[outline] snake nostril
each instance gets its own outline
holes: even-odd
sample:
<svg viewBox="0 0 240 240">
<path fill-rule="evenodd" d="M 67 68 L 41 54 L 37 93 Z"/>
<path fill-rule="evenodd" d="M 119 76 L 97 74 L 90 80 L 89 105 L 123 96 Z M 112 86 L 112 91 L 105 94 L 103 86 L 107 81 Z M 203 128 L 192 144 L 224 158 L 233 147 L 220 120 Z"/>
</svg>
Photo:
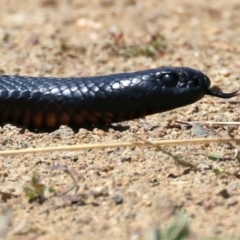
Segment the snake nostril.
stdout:
<svg viewBox="0 0 240 240">
<path fill-rule="evenodd" d="M 189 83 L 189 85 L 193 87 L 197 87 L 200 86 L 199 81 L 199 79 L 197 78 L 192 79 Z"/>
</svg>

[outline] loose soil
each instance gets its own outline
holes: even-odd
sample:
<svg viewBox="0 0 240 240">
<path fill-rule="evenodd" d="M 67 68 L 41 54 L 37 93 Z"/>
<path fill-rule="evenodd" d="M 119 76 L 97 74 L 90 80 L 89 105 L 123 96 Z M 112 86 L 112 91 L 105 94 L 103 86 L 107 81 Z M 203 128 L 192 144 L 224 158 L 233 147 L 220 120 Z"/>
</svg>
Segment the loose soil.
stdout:
<svg viewBox="0 0 240 240">
<path fill-rule="evenodd" d="M 196 166 L 195 170 L 177 164 L 171 157 L 152 147 L 143 147 L 87 150 L 71 152 L 58 152 L 0 157 L 1 200 L 0 237 L 7 239 L 116 239 L 151 239 L 148 234 L 154 234 L 157 228 L 166 229 L 176 217 L 176 209 L 187 215 L 190 232 L 189 239 L 203 239 L 214 237 L 221 239 L 232 239 L 240 235 L 239 221 L 240 199 L 239 163 L 236 158 L 236 148 L 226 143 L 211 143 L 207 144 L 173 146 L 163 148 L 173 154 Z M 226 93 L 238 88 L 240 84 L 240 46 L 239 42 L 240 30 L 240 4 L 238 0 L 219 1 L 163 0 L 124 0 L 120 1 L 108 0 L 79 1 L 75 0 L 0 0 L 0 73 L 36 76 L 88 76 L 140 70 L 166 66 L 186 66 L 198 69 L 206 73 L 211 79 L 213 85 L 217 85 Z M 147 117 L 143 119 L 121 123 L 122 127 L 103 129 L 95 128 L 91 130 L 82 128 L 75 132 L 65 126 L 52 133 L 36 133 L 9 125 L 1 127 L 0 150 L 94 143 L 105 143 L 135 141 L 137 136 L 148 140 L 197 138 L 202 137 L 227 136 L 230 130 L 232 135 L 239 136 L 239 126 L 216 126 L 212 129 L 200 126 L 191 128 L 180 124 L 175 121 L 240 121 L 240 111 L 239 104 L 205 96 L 200 102 L 168 112 Z M 41 183 L 54 189 L 56 193 L 46 192 L 44 202 L 35 201 L 31 203 L 24 190 L 30 183 L 34 174 L 39 176 Z M 79 187 L 64 193 L 73 183 L 73 175 Z M 36 181 L 35 188 L 41 188 Z"/>
</svg>

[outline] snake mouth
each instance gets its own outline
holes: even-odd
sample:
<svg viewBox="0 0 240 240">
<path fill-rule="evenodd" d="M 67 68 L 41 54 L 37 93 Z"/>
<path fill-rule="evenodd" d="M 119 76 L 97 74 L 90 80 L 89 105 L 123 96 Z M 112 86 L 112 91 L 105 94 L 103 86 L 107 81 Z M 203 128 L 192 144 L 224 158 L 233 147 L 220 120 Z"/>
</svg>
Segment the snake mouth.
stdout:
<svg viewBox="0 0 240 240">
<path fill-rule="evenodd" d="M 225 99 L 234 97 L 235 96 L 239 95 L 240 87 L 238 89 L 233 92 L 229 93 L 217 92 L 219 91 L 214 90 L 214 88 L 210 89 L 207 90 L 206 93 L 208 95 L 214 96 L 220 98 L 225 98 Z"/>
</svg>

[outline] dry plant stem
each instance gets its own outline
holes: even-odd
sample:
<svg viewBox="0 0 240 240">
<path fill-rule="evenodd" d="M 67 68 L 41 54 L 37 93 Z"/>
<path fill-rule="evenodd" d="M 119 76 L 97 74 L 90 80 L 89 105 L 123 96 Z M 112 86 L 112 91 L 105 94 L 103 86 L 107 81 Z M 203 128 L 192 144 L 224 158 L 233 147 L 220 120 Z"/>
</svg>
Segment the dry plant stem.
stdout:
<svg viewBox="0 0 240 240">
<path fill-rule="evenodd" d="M 234 136 L 231 135 L 230 130 L 230 125 L 240 125 L 240 122 L 219 122 L 203 121 L 189 122 L 179 121 L 177 122 L 182 123 L 188 125 L 193 125 L 194 123 L 198 123 L 202 125 L 209 126 L 214 133 L 221 138 L 223 137 L 218 133 L 218 132 L 214 130 L 213 126 L 216 125 L 226 125 L 227 127 L 227 132 L 229 137 L 233 139 L 234 139 Z M 233 143 L 229 141 L 225 143 L 230 147 L 235 150 L 236 154 L 235 154 L 238 161 L 239 161 L 239 150 L 237 146 Z"/>
<path fill-rule="evenodd" d="M 216 103 L 223 103 L 236 104 L 240 103 L 240 100 L 228 99 L 218 99 L 217 98 Z M 207 103 L 208 105 L 209 102 L 202 100 L 202 103 Z"/>
<path fill-rule="evenodd" d="M 193 169 L 196 169 L 196 166 L 186 161 L 177 155 L 173 154 L 172 153 L 167 151 L 157 144 L 156 144 L 153 142 L 145 140 L 136 136 L 134 136 L 138 139 L 142 141 L 150 146 L 155 147 L 157 151 L 160 151 L 165 154 L 169 156 L 178 164 L 184 167 L 189 167 Z"/>
<path fill-rule="evenodd" d="M 182 124 L 191 125 L 195 123 L 198 123 L 202 125 L 212 125 L 210 126 L 217 125 L 221 125 L 219 126 L 226 125 L 240 125 L 240 122 L 220 122 L 204 121 L 175 121 L 178 123 Z"/>
<path fill-rule="evenodd" d="M 65 171 L 71 178 L 73 182 L 72 186 L 71 186 L 66 190 L 63 192 L 59 194 L 59 196 L 63 196 L 70 192 L 71 191 L 76 188 L 75 194 L 78 192 L 79 188 L 78 183 L 76 179 L 71 172 L 72 171 L 66 170 Z"/>
<path fill-rule="evenodd" d="M 240 100 L 226 100 L 225 102 L 229 103 L 236 104 L 240 103 Z M 220 101 L 218 102 L 223 103 L 225 101 Z"/>
<path fill-rule="evenodd" d="M 150 144 L 143 141 L 138 141 L 136 142 L 127 142 L 113 143 L 91 144 L 82 144 L 71 146 L 62 146 L 52 147 L 34 148 L 30 148 L 18 150 L 8 150 L 2 151 L 0 152 L 0 156 L 4 156 L 15 155 L 33 153 L 39 153 L 61 151 L 76 151 L 88 149 L 101 149 L 108 148 L 129 147 L 143 146 L 147 146 Z M 227 142 L 231 141 L 238 142 L 240 141 L 240 137 L 233 138 L 229 137 L 225 137 L 221 138 L 205 138 L 187 139 L 171 140 L 151 141 L 151 144 L 164 146 L 169 145 L 167 146 L 173 145 L 194 144 L 201 144 L 215 142 Z"/>
<path fill-rule="evenodd" d="M 235 144 L 231 142 L 227 142 L 226 144 L 230 147 L 235 150 L 235 156 L 238 161 L 239 162 L 240 162 L 239 149 L 236 145 L 237 144 Z M 233 138 L 235 137 L 231 135 L 229 126 L 228 125 L 227 130 L 228 136 Z M 216 131 L 212 128 L 212 127 L 211 125 L 211 130 L 217 135 L 220 137 L 222 136 Z"/>
</svg>

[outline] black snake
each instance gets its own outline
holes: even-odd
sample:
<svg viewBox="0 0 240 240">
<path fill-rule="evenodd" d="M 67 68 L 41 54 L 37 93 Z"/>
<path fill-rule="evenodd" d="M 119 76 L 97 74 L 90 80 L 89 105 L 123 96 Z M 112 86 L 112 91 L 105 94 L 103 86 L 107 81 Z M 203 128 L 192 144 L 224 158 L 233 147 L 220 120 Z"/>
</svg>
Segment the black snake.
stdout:
<svg viewBox="0 0 240 240">
<path fill-rule="evenodd" d="M 31 77 L 0 75 L 0 125 L 2 126 L 7 123 L 18 125 L 33 129 L 55 129 L 62 125 L 66 125 L 80 127 L 86 125 L 108 124 L 114 122 L 119 122 L 133 119 L 156 113 L 167 111 L 193 103 L 201 99 L 205 94 L 223 98 L 230 98 L 237 95 L 238 91 L 230 93 L 222 93 L 209 89 L 210 85 L 210 80 L 206 75 L 199 71 L 189 68 L 182 67 L 178 68 L 169 67 L 128 73 L 123 73 L 100 76 L 75 78 L 61 78 Z"/>
</svg>

